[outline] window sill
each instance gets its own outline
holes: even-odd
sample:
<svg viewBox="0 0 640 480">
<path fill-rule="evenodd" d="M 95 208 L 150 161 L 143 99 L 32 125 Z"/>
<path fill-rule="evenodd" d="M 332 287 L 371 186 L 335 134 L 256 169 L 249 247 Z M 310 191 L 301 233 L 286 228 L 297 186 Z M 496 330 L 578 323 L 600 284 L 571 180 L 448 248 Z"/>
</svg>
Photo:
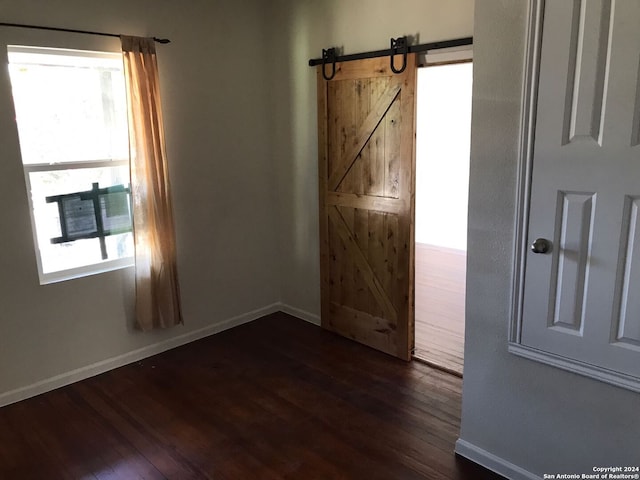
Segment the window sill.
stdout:
<svg viewBox="0 0 640 480">
<path fill-rule="evenodd" d="M 76 279 L 131 267 L 135 266 L 133 257 L 127 257 L 121 259 L 113 260 L 71 269 L 55 272 L 40 274 L 40 285 L 44 285 L 56 283 L 64 281 Z"/>
</svg>

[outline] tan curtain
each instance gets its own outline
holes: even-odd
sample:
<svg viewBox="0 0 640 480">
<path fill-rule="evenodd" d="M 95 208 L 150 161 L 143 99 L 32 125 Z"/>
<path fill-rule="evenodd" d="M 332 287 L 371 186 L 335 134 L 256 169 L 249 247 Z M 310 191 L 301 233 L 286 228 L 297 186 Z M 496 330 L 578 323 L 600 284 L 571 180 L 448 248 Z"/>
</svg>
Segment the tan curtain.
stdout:
<svg viewBox="0 0 640 480">
<path fill-rule="evenodd" d="M 121 36 L 127 87 L 130 147 L 131 188 L 133 209 L 135 250 L 136 320 L 138 328 L 145 330 L 170 327 L 182 322 L 176 260 L 175 234 L 159 90 L 158 72 L 154 40 L 149 38 Z"/>
</svg>

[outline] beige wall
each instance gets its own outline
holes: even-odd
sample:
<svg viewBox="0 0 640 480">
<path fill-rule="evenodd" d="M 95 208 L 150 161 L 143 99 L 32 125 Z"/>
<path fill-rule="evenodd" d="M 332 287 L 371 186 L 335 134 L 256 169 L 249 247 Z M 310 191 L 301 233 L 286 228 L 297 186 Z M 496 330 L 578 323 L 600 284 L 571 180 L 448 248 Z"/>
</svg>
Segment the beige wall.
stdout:
<svg viewBox="0 0 640 480">
<path fill-rule="evenodd" d="M 179 272 L 182 288 L 185 325 L 163 332 L 142 334 L 132 329 L 132 268 L 46 286 L 38 283 L 25 188 L 9 98 L 6 68 L 0 75 L 0 191 L 3 206 L 0 210 L 1 245 L 0 254 L 0 403 L 14 397 L 2 394 L 204 328 L 214 326 L 228 319 L 276 303 L 280 297 L 277 243 L 275 178 L 270 145 L 268 86 L 259 76 L 267 71 L 267 4 L 261 0 L 237 0 L 232 2 L 144 0 L 112 0 L 108 2 L 89 2 L 81 0 L 0 0 L 2 22 L 29 23 L 142 35 L 167 36 L 173 43 L 158 47 L 170 172 L 173 184 L 177 233 Z M 21 38 L 29 31 L 0 28 L 0 36 L 6 40 Z M 101 41 L 98 37 L 80 36 L 89 48 Z M 60 38 L 50 32 L 30 33 L 45 40 Z"/>
</svg>

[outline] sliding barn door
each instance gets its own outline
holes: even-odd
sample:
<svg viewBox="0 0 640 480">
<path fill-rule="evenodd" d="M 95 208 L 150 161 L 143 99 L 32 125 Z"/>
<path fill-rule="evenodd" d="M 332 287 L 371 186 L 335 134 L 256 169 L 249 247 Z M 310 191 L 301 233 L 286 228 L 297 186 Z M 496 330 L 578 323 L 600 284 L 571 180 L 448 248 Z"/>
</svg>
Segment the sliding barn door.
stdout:
<svg viewBox="0 0 640 480">
<path fill-rule="evenodd" d="M 402 359 L 410 360 L 413 347 L 413 251 L 415 106 L 416 60 L 414 55 L 409 55 L 406 70 L 401 74 L 392 74 L 388 57 L 355 61 L 338 64 L 335 77 L 327 82 L 322 76 L 322 66 L 318 67 L 319 159 L 322 327 Z"/>
</svg>

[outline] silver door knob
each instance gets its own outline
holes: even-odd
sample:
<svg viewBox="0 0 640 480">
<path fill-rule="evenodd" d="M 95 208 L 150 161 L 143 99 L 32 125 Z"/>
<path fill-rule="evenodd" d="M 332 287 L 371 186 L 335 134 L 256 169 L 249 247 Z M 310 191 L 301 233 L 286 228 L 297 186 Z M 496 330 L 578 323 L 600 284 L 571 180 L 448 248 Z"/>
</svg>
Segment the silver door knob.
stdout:
<svg viewBox="0 0 640 480">
<path fill-rule="evenodd" d="M 537 238 L 531 245 L 531 251 L 537 254 L 541 254 L 548 253 L 551 249 L 552 244 L 549 240 L 542 238 Z"/>
</svg>

